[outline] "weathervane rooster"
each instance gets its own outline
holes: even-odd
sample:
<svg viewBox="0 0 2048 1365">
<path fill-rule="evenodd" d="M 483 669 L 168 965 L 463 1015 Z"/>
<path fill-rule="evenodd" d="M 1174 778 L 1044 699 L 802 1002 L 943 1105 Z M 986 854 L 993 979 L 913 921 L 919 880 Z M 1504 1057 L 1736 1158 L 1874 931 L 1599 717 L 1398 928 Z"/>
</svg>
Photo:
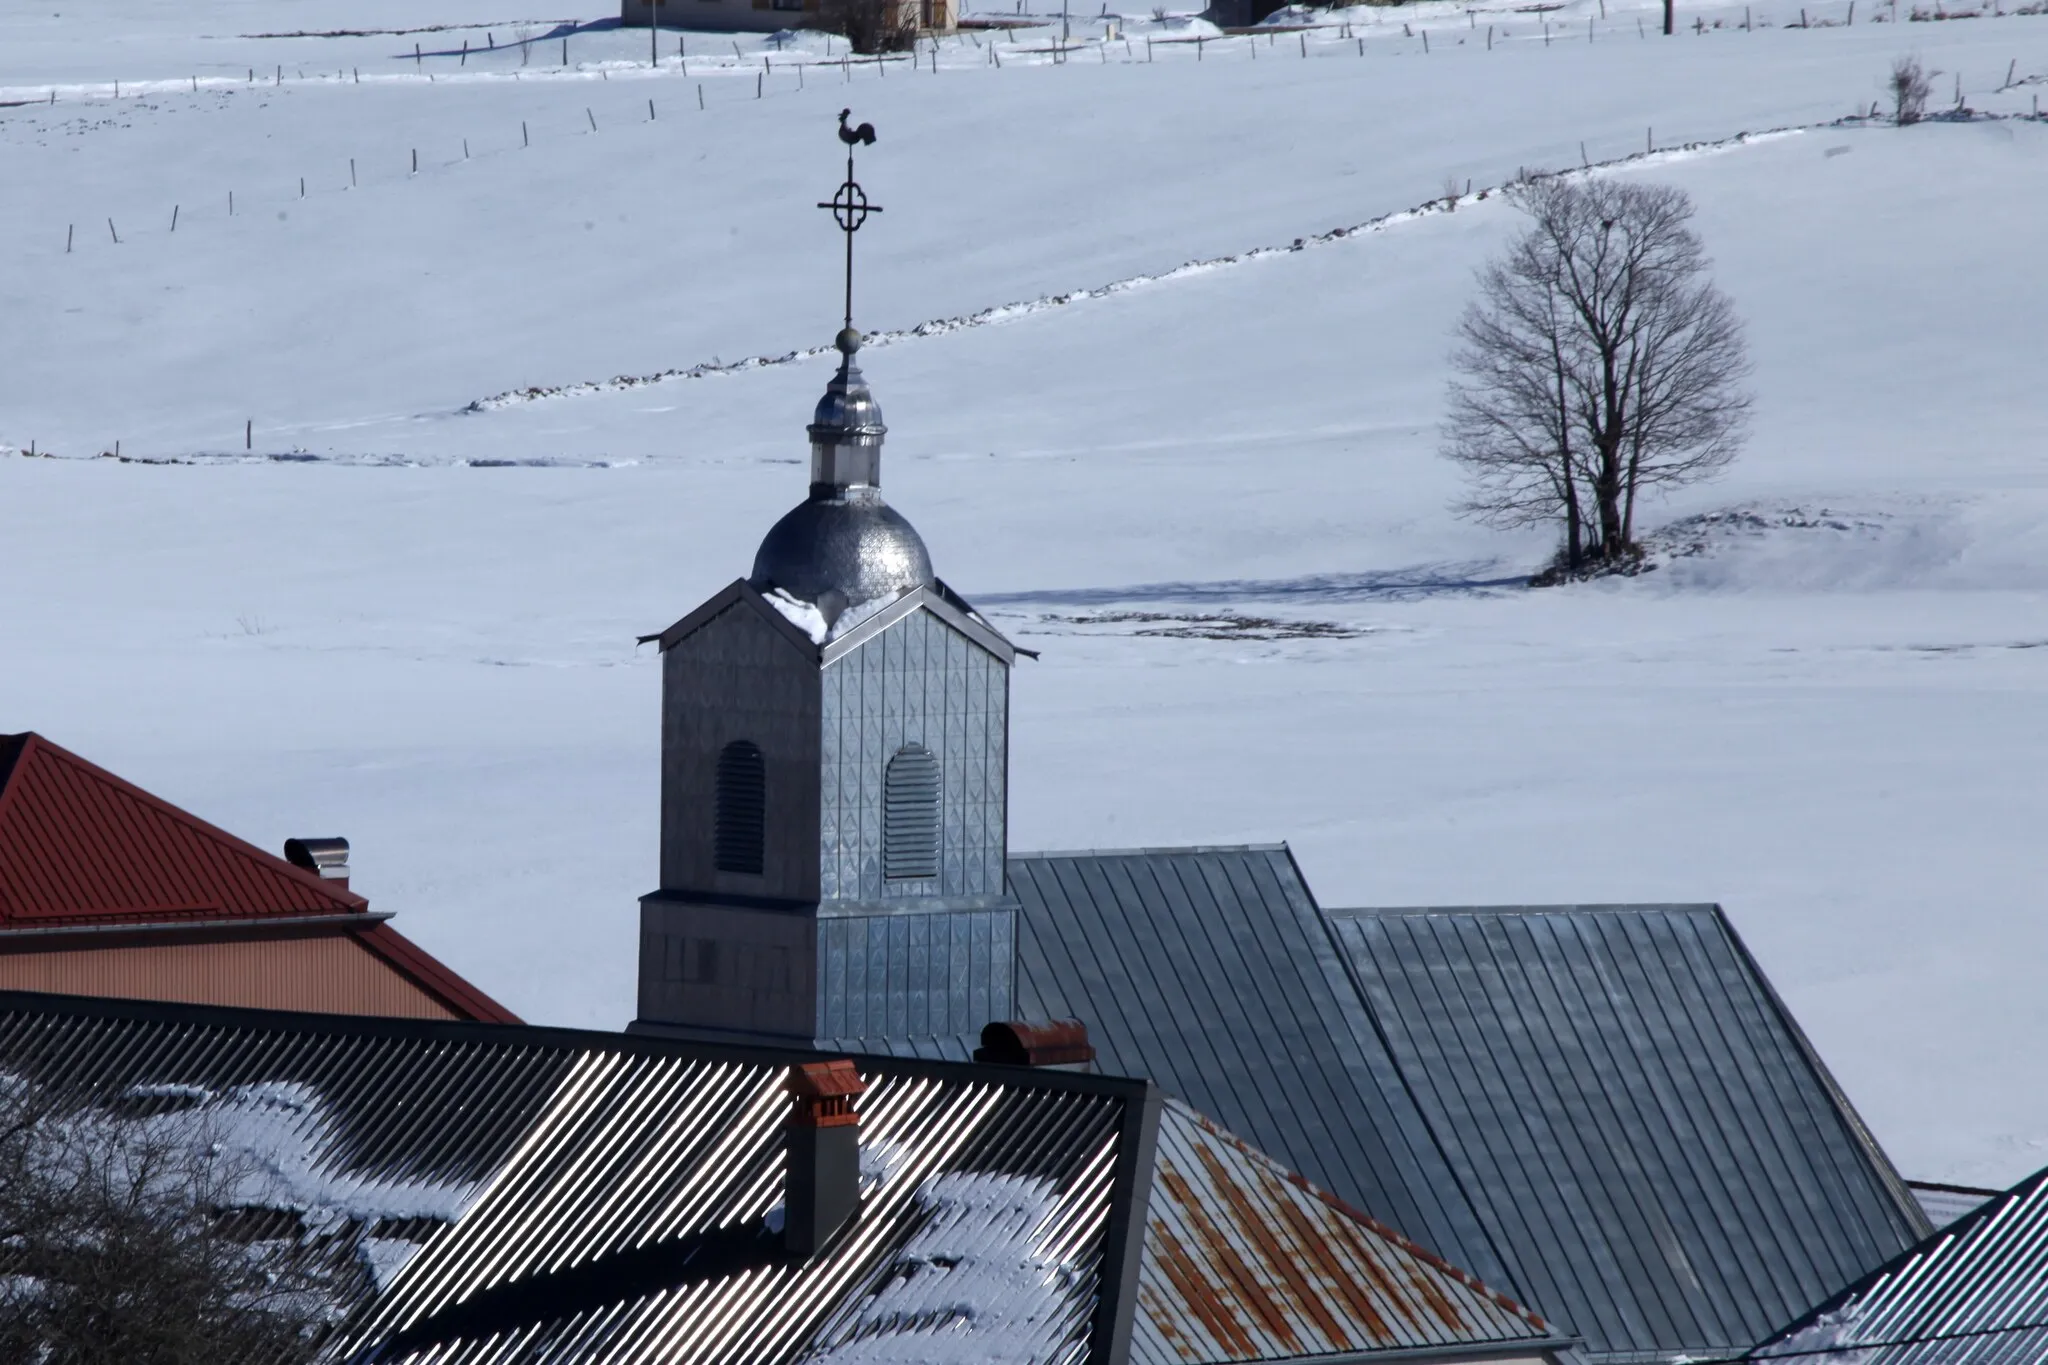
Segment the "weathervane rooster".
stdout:
<svg viewBox="0 0 2048 1365">
<path fill-rule="evenodd" d="M 816 207 L 831 211 L 845 238 L 845 318 L 838 345 L 849 357 L 859 344 L 859 334 L 853 330 L 852 314 L 853 238 L 871 213 L 882 212 L 882 207 L 869 202 L 865 192 L 854 178 L 854 147 L 861 145 L 873 145 L 877 138 L 872 123 L 849 124 L 851 109 L 842 109 L 839 115 L 838 136 L 847 149 L 847 177 L 831 200 L 819 203 Z"/>
</svg>

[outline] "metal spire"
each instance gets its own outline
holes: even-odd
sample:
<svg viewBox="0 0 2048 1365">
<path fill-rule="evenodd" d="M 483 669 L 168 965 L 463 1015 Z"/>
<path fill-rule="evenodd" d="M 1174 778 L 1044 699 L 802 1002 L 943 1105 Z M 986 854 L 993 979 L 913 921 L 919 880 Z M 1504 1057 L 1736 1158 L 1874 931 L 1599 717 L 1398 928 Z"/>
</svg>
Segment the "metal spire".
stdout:
<svg viewBox="0 0 2048 1365">
<path fill-rule="evenodd" d="M 870 203 L 863 189 L 854 178 L 854 146 L 862 144 L 872 145 L 877 138 L 871 122 L 849 127 L 850 109 L 841 109 L 839 116 L 838 137 L 847 147 L 847 177 L 830 201 L 818 203 L 817 208 L 830 210 L 846 239 L 844 328 L 850 332 L 852 327 L 853 239 L 870 213 L 883 211 L 882 206 Z"/>
</svg>

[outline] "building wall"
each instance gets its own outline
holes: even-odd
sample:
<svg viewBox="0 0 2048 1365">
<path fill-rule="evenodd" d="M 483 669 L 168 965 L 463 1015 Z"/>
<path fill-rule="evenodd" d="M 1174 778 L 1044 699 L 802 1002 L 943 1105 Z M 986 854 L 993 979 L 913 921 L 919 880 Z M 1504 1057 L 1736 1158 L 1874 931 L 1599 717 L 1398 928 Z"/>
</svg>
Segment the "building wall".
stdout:
<svg viewBox="0 0 2048 1365">
<path fill-rule="evenodd" d="M 671 901 L 658 895 L 643 898 L 638 1017 L 644 1020 L 705 1028 L 781 1036 L 806 1042 L 814 1035 L 815 961 L 815 921 L 810 914 Z"/>
<path fill-rule="evenodd" d="M 662 768 L 661 887 L 670 892 L 814 902 L 819 896 L 819 675 L 817 666 L 750 605 L 738 602 L 664 652 Z M 763 751 L 766 797 L 763 873 L 759 876 L 717 871 L 715 857 L 716 774 L 719 751 L 734 740 L 750 740 Z"/>
<path fill-rule="evenodd" d="M 977 1033 L 987 1022 L 1014 1018 L 1016 911 L 1006 908 L 983 910 L 820 918 L 817 925 L 819 947 L 817 1033 L 820 1038 L 894 1038 Z"/>
<path fill-rule="evenodd" d="M 819 892 L 826 899 L 891 903 L 935 897 L 1001 896 L 1005 890 L 1008 669 L 1002 661 L 927 611 L 919 609 L 823 669 L 820 757 L 822 775 Z M 939 759 L 941 774 L 941 873 L 929 881 L 889 881 L 882 875 L 882 784 L 889 757 L 910 742 L 922 744 Z"/>
<path fill-rule="evenodd" d="M 458 1015 L 363 947 L 352 934 L 342 931 L 317 935 L 208 942 L 134 943 L 112 946 L 66 947 L 0 953 L 0 989 L 346 1014 L 443 1019 Z"/>
</svg>

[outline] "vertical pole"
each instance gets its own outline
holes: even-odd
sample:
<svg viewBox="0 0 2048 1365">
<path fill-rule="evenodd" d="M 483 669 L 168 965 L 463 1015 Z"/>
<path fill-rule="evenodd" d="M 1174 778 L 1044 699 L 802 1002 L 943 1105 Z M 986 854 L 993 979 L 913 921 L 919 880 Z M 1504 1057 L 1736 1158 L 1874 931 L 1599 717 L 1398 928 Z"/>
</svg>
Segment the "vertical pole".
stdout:
<svg viewBox="0 0 2048 1365">
<path fill-rule="evenodd" d="M 170 232 L 174 234 L 177 226 L 179 211 L 179 206 L 174 204 L 173 214 L 171 219 Z"/>
<path fill-rule="evenodd" d="M 245 422 L 245 451 L 253 450 L 253 419 L 247 419 Z"/>
<path fill-rule="evenodd" d="M 657 46 L 658 40 L 656 17 L 656 7 L 660 0 L 647 0 L 649 20 L 650 66 L 658 69 L 659 63 Z"/>
<path fill-rule="evenodd" d="M 350 157 L 351 183 L 351 189 L 355 188 L 357 184 L 356 162 L 354 157 Z"/>
<path fill-rule="evenodd" d="M 527 122 L 522 119 L 522 148 L 530 147 L 530 137 Z"/>
<path fill-rule="evenodd" d="M 75 230 L 75 224 L 67 224 L 67 231 L 66 254 L 71 254 L 73 247 L 73 242 Z"/>
</svg>

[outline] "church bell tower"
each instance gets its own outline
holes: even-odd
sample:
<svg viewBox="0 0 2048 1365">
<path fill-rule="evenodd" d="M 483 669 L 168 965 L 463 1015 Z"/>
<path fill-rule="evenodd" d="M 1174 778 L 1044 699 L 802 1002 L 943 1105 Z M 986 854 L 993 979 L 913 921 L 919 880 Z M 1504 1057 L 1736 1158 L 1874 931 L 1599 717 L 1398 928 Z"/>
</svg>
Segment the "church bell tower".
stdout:
<svg viewBox="0 0 2048 1365">
<path fill-rule="evenodd" d="M 842 113 L 840 136 L 848 145 L 847 179 L 829 205 L 847 239 L 847 317 L 835 343 L 841 359 L 808 428 L 811 451 L 809 495 L 766 533 L 748 578 L 734 582 L 657 637 L 663 660 L 660 888 L 642 898 L 638 1030 L 804 1044 L 967 1037 L 1013 1013 L 1015 910 L 1005 879 L 1008 685 L 1015 648 L 935 574 L 920 535 L 881 495 L 882 413 L 855 360 L 863 340 L 851 323 L 852 236 L 873 210 L 852 174 L 852 145 L 874 140 L 870 125 L 849 129 Z"/>
</svg>

